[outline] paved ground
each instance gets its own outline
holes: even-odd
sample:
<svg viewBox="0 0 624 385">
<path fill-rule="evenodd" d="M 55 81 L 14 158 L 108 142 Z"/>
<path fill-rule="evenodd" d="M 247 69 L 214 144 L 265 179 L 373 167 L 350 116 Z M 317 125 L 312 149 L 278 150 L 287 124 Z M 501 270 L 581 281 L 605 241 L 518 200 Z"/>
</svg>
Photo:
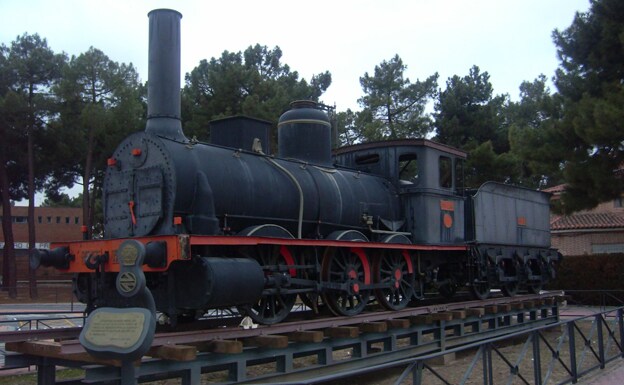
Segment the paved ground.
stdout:
<svg viewBox="0 0 624 385">
<path fill-rule="evenodd" d="M 624 385 L 624 359 L 620 359 L 618 360 L 612 361 L 606 365 L 605 369 L 601 370 L 594 370 L 579 380 L 578 385 Z M 613 308 L 585 307 L 576 306 L 566 306 L 560 310 L 560 317 L 565 320 L 588 316 L 592 316 L 597 313 L 613 310 Z M 607 319 L 610 317 L 607 314 Z"/>
<path fill-rule="evenodd" d="M 607 311 L 611 311 L 615 309 L 614 307 L 606 307 L 602 308 L 600 307 L 578 306 L 571 306 L 570 305 L 561 307 L 559 313 L 562 320 L 566 320 L 583 317 L 595 315 L 595 314 Z M 615 316 L 615 314 L 612 315 Z"/>
<path fill-rule="evenodd" d="M 588 374 L 587 377 L 582 378 L 577 384 L 580 385 L 620 385 L 624 384 L 624 360 L 620 359 L 620 360 L 613 361 L 606 366 L 604 370 L 597 370 Z"/>
</svg>

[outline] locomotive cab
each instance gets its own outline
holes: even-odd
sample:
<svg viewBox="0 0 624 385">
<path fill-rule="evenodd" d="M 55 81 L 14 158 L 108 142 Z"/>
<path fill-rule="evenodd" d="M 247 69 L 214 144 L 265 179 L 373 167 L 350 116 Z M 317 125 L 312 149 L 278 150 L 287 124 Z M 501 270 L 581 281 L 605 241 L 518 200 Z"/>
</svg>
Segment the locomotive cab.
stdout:
<svg viewBox="0 0 624 385">
<path fill-rule="evenodd" d="M 336 151 L 336 162 L 359 171 L 381 176 L 391 181 L 399 193 L 402 207 L 401 212 L 405 214 L 402 230 L 411 233 L 413 243 L 438 244 L 456 244 L 463 243 L 465 239 L 464 223 L 463 166 L 467 153 L 451 147 L 423 139 L 409 139 L 403 140 L 369 143 L 342 148 Z"/>
</svg>

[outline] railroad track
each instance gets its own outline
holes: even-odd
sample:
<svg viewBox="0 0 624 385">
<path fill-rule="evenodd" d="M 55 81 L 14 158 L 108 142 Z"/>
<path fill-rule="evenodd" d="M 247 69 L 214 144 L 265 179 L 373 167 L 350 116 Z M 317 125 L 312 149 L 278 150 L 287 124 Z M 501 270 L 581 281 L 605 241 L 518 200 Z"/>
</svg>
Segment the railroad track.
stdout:
<svg viewBox="0 0 624 385">
<path fill-rule="evenodd" d="M 392 328 L 407 328 L 415 324 L 425 325 L 456 319 L 480 318 L 487 314 L 501 314 L 544 305 L 549 306 L 555 304 L 556 298 L 562 298 L 564 292 L 551 292 L 537 295 L 524 295 L 513 297 L 499 297 L 482 300 L 446 303 L 433 303 L 397 311 L 371 311 L 351 317 L 334 317 L 318 319 L 300 319 L 273 325 L 260 325 L 256 328 L 244 329 L 238 326 L 221 327 L 203 330 L 194 330 L 156 333 L 150 350 L 146 355 L 166 360 L 183 361 L 194 360 L 200 352 L 223 354 L 241 353 L 244 347 L 252 346 L 275 349 L 285 349 L 292 343 L 318 343 L 327 338 L 357 338 L 361 332 L 383 333 Z M 80 362 L 119 366 L 119 361 L 96 359 L 87 353 L 77 339 L 81 329 L 76 327 L 40 330 L 0 332 L 0 341 L 5 343 L 6 350 L 26 354 Z"/>
<path fill-rule="evenodd" d="M 563 297 L 563 292 L 556 291 L 542 294 L 528 295 L 522 295 L 513 297 L 495 296 L 485 300 L 468 300 L 460 302 L 454 302 L 437 298 L 428 298 L 421 301 L 420 306 L 408 308 L 398 311 L 373 310 L 354 316 L 347 317 L 329 316 L 322 318 L 317 318 L 309 311 L 294 312 L 290 318 L 285 322 L 273 325 L 259 325 L 252 329 L 243 329 L 239 327 L 242 316 L 231 316 L 224 318 L 209 318 L 193 323 L 181 324 L 175 331 L 159 324 L 155 338 L 155 343 L 159 343 L 161 339 L 183 343 L 196 339 L 237 339 L 265 335 L 271 335 L 346 326 L 397 319 L 420 315 L 441 313 L 452 311 L 498 305 L 505 305 L 525 301 L 540 300 L 559 297 Z M 48 329 L 4 331 L 0 332 L 0 343 L 42 340 L 69 340 L 77 338 L 82 328 L 78 327 L 60 327 Z M 470 298 L 467 294 L 464 298 Z"/>
</svg>

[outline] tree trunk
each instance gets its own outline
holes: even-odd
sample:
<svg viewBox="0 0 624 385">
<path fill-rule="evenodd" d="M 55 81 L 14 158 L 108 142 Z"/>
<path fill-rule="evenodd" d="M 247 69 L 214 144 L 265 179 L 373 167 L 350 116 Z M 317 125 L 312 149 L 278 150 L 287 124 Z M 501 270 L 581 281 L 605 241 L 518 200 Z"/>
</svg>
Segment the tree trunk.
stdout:
<svg viewBox="0 0 624 385">
<path fill-rule="evenodd" d="M 83 180 L 83 223 L 87 230 L 88 239 L 92 239 L 92 232 L 91 211 L 92 211 L 89 187 L 90 183 L 93 159 L 93 149 L 95 138 L 94 128 L 89 128 L 88 137 L 88 143 Z"/>
<path fill-rule="evenodd" d="M 95 221 L 95 201 L 98 194 L 97 188 L 98 190 L 97 176 L 94 180 L 93 187 L 90 196 L 90 216 L 89 221 L 92 225 L 93 228 Z M 91 239 L 93 236 L 93 229 L 91 233 Z"/>
<path fill-rule="evenodd" d="M 8 291 L 10 298 L 17 298 L 17 293 L 16 264 L 15 260 L 14 241 L 11 218 L 12 218 L 9 190 L 9 181 L 5 165 L 6 161 L 4 155 L 4 151 L 0 151 L 0 192 L 2 195 L 2 225 L 5 243 L 3 251 L 3 269 L 2 286 L 3 290 Z"/>
<path fill-rule="evenodd" d="M 27 131 L 27 147 L 28 169 L 28 198 L 29 200 L 27 220 L 28 226 L 28 234 L 29 250 L 36 248 L 36 237 L 34 216 L 35 202 L 35 171 L 34 148 L 35 121 L 33 101 L 34 93 L 34 87 L 31 82 L 29 89 L 29 96 L 28 101 L 30 110 Z M 36 271 L 31 268 L 29 263 L 28 273 L 29 289 L 30 298 L 37 298 Z"/>
<path fill-rule="evenodd" d="M 34 118 L 31 114 L 30 121 L 31 128 L 29 128 L 28 137 L 28 188 L 28 197 L 29 201 L 28 210 L 28 232 L 29 250 L 36 248 L 36 238 L 34 214 L 35 206 L 35 186 L 34 141 Z M 36 270 L 32 269 L 29 262 L 28 274 L 30 298 L 35 299 L 38 297 L 36 275 Z"/>
</svg>

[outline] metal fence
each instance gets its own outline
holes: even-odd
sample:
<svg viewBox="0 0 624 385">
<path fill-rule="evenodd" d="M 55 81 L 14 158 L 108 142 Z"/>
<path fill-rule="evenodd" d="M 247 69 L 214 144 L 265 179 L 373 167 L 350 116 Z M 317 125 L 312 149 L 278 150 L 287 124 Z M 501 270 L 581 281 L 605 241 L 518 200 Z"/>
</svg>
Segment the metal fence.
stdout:
<svg viewBox="0 0 624 385">
<path fill-rule="evenodd" d="M 420 385 L 449 384 L 533 384 L 538 385 L 574 383 L 596 369 L 604 369 L 607 363 L 624 358 L 624 335 L 623 308 L 613 310 L 601 312 L 593 315 L 559 323 L 527 332 L 516 333 L 511 335 L 468 345 L 439 353 L 393 363 L 392 367 L 407 365 L 394 384 L 398 385 L 413 384 Z M 439 366 L 432 364 L 432 360 L 448 354 L 461 355 L 466 362 L 463 367 Z M 524 341 L 513 348 L 509 348 L 510 339 Z"/>
<path fill-rule="evenodd" d="M 608 306 L 624 306 L 624 290 L 565 290 L 565 292 L 568 297 L 568 302 L 581 305 L 596 306 L 600 306 L 601 310 L 606 311 Z"/>
</svg>

